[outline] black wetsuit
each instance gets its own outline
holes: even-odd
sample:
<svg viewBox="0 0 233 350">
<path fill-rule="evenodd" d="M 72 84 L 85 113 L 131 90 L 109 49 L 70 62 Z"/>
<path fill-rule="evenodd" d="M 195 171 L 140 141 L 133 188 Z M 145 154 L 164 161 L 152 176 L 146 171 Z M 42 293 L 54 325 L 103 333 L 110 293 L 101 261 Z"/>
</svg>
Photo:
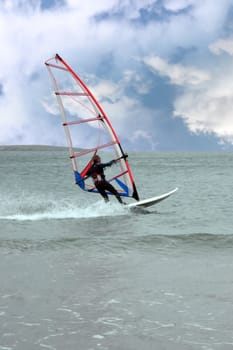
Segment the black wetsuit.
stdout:
<svg viewBox="0 0 233 350">
<path fill-rule="evenodd" d="M 120 203 L 124 203 L 123 202 L 119 194 L 115 188 L 105 179 L 104 170 L 105 167 L 110 167 L 115 162 L 114 160 L 107 163 L 94 163 L 88 171 L 86 175 L 87 177 L 91 176 L 93 179 L 94 184 L 97 189 L 106 202 L 109 201 L 108 194 L 107 196 L 106 190 L 114 194 Z"/>
</svg>

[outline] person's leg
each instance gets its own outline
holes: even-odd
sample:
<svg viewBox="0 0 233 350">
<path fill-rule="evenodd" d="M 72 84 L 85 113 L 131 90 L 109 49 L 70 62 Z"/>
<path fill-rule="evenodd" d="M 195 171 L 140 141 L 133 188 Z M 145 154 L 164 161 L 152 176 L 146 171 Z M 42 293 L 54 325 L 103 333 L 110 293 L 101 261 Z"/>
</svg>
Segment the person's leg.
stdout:
<svg viewBox="0 0 233 350">
<path fill-rule="evenodd" d="M 105 202 L 108 202 L 109 200 L 107 193 L 106 194 L 105 189 L 102 183 L 101 182 L 97 184 L 96 183 L 96 187 L 102 197 L 104 198 Z"/>
<path fill-rule="evenodd" d="M 122 204 L 123 204 L 123 202 L 118 192 L 117 191 L 110 183 L 106 182 L 105 183 L 105 189 L 109 191 L 114 194 L 118 201 Z"/>
</svg>

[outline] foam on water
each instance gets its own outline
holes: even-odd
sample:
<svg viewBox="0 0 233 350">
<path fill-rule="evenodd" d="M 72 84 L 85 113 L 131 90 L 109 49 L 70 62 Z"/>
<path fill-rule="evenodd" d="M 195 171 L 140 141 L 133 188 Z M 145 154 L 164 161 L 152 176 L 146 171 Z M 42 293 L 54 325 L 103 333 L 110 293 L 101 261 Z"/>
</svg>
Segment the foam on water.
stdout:
<svg viewBox="0 0 233 350">
<path fill-rule="evenodd" d="M 66 219 L 89 218 L 117 215 L 124 215 L 128 213 L 127 208 L 123 207 L 113 200 L 113 201 L 106 204 L 104 201 L 100 200 L 94 203 L 90 204 L 86 202 L 80 204 L 80 203 L 69 202 L 64 200 L 57 201 L 50 199 L 36 199 L 32 197 L 27 197 L 27 199 L 22 200 L 16 200 L 12 201 L 8 198 L 7 204 L 0 212 L 0 220 L 32 221 L 42 220 L 59 219 Z"/>
</svg>

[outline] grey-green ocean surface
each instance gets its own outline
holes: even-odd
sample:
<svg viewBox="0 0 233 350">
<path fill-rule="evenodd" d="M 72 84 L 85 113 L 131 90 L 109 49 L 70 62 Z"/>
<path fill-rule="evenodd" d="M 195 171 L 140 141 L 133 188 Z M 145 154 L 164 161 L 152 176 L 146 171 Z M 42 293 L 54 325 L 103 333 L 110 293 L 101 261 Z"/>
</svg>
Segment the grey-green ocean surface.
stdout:
<svg viewBox="0 0 233 350">
<path fill-rule="evenodd" d="M 233 199 L 232 181 L 233 153 L 131 153 L 129 158 L 139 192 L 142 198 L 158 195 L 179 187 L 177 193 L 146 212 L 131 212 L 118 204 L 113 196 L 107 206 L 98 195 L 83 192 L 75 185 L 69 159 L 66 151 L 61 149 L 21 148 L 0 150 L 0 350 L 39 350 L 43 349 L 62 350 L 200 350 L 227 350 L 233 348 Z"/>
</svg>

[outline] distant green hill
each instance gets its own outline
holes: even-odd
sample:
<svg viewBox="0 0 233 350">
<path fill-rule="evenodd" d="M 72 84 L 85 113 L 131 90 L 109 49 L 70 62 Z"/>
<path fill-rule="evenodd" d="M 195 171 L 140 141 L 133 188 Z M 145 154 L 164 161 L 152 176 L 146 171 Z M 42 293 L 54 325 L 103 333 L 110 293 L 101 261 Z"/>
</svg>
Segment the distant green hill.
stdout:
<svg viewBox="0 0 233 350">
<path fill-rule="evenodd" d="M 1 146 L 0 147 L 0 151 L 17 151 L 15 150 L 22 151 L 41 151 L 54 150 L 58 150 L 67 149 L 66 147 L 58 146 L 39 145 L 3 145 Z"/>
</svg>

